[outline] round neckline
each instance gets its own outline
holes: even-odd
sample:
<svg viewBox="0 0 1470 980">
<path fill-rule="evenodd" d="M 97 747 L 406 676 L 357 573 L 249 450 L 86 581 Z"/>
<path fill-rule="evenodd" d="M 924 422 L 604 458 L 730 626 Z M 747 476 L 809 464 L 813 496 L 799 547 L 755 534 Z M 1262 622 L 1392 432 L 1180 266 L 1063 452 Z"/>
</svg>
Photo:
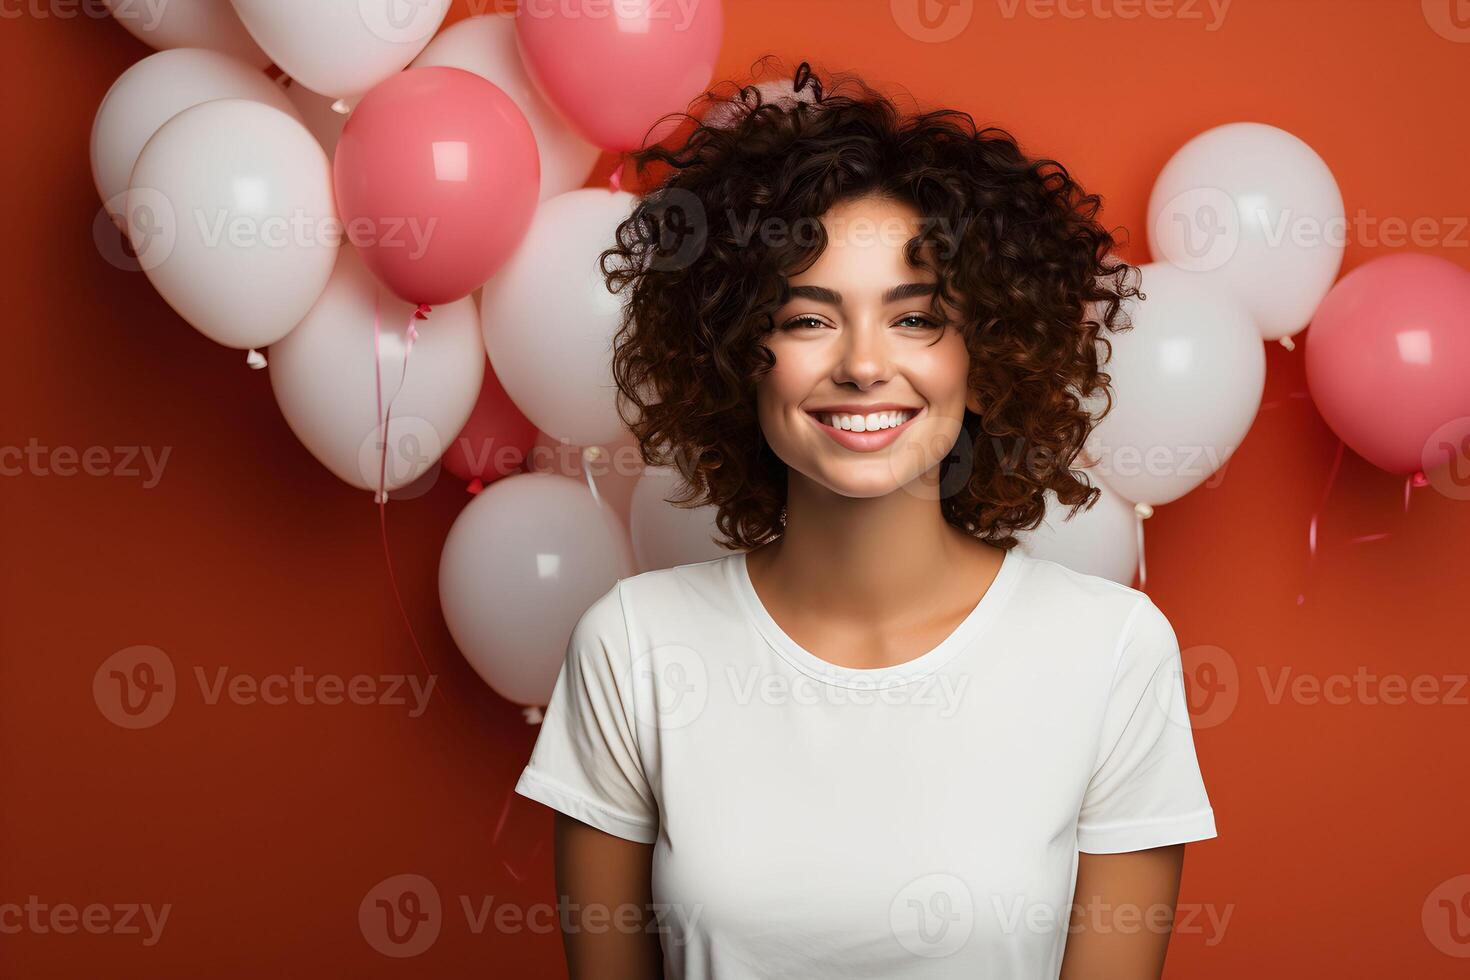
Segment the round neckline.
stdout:
<svg viewBox="0 0 1470 980">
<path fill-rule="evenodd" d="M 908 683 L 928 675 L 942 667 L 992 623 L 1014 587 L 1025 559 L 1017 546 L 1005 551 L 1001 565 L 989 587 L 959 625 L 933 648 L 903 663 L 873 668 L 855 668 L 832 663 L 812 653 L 794 641 L 772 617 L 757 592 L 750 577 L 744 551 L 734 555 L 727 567 L 744 612 L 777 653 L 802 673 L 828 684 L 849 688 L 880 689 Z"/>
</svg>

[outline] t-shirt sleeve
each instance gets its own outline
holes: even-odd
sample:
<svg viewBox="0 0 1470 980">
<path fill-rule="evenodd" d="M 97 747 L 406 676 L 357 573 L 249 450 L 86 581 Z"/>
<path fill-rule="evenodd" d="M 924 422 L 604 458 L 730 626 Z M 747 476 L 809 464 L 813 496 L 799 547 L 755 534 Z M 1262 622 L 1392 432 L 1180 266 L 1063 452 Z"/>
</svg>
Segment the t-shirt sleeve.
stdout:
<svg viewBox="0 0 1470 980">
<path fill-rule="evenodd" d="M 1129 615 L 1120 639 L 1113 682 L 1105 710 L 1097 762 L 1082 801 L 1077 830 L 1077 848 L 1084 853 L 1119 853 L 1216 837 L 1214 818 L 1196 757 L 1176 633 L 1165 616 L 1146 595 Z"/>
<path fill-rule="evenodd" d="M 628 635 L 619 584 L 589 607 L 575 625 L 530 758 L 515 787 L 516 792 L 608 833 L 644 844 L 655 841 L 658 827 L 657 807 L 640 759 Z"/>
</svg>

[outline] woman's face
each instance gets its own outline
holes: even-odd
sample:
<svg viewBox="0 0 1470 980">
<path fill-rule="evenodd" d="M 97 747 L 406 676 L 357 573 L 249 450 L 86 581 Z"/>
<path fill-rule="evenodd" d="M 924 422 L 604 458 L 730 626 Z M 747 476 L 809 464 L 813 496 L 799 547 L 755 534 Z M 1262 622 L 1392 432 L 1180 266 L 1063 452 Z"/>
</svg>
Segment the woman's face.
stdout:
<svg viewBox="0 0 1470 980">
<path fill-rule="evenodd" d="M 908 487 L 937 467 L 958 439 L 965 408 L 980 408 L 967 386 L 970 359 L 966 343 L 953 322 L 945 329 L 929 311 L 935 282 L 933 274 L 909 265 L 903 246 L 921 230 L 921 216 L 908 204 L 867 196 L 837 205 L 821 218 L 829 237 L 826 249 L 812 267 L 791 279 L 792 299 L 775 313 L 775 329 L 764 341 L 775 355 L 775 366 L 757 385 L 757 412 L 766 441 L 791 470 L 845 497 L 878 497 Z"/>
</svg>

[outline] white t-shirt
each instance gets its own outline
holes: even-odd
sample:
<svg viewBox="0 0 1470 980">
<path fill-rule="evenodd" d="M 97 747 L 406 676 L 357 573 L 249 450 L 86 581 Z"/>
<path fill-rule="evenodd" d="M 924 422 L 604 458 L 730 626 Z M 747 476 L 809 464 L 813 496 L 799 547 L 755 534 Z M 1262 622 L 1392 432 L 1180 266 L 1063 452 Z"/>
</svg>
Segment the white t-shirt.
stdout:
<svg viewBox="0 0 1470 980">
<path fill-rule="evenodd" d="M 668 979 L 741 980 L 748 978 L 1055 978 L 1059 973 L 1079 852 L 1114 853 L 1211 838 L 1217 832 L 1193 746 L 1176 635 L 1164 615 L 1143 592 L 1011 549 L 984 597 L 951 635 L 916 660 L 871 670 L 833 665 L 797 645 L 768 614 L 750 581 L 742 553 L 624 578 L 587 610 L 576 627 L 518 792 L 623 839 L 652 843 L 653 888 Z"/>
</svg>

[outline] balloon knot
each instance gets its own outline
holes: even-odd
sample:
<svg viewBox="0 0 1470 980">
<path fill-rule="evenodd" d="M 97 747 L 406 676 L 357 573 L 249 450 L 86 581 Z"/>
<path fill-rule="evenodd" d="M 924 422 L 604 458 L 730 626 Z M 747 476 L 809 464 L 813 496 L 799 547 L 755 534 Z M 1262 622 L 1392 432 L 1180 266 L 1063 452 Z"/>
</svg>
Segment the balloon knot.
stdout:
<svg viewBox="0 0 1470 980">
<path fill-rule="evenodd" d="M 609 188 L 613 191 L 618 191 L 622 190 L 622 183 L 623 163 L 621 160 L 615 169 L 614 169 L 609 178 Z"/>
<path fill-rule="evenodd" d="M 1154 512 L 1153 508 L 1147 503 L 1137 503 L 1135 506 L 1135 512 L 1138 517 L 1145 519 L 1151 518 Z"/>
<path fill-rule="evenodd" d="M 1412 486 L 1419 488 L 1426 486 L 1429 482 L 1424 472 L 1422 470 L 1414 472 L 1411 479 Z"/>
<path fill-rule="evenodd" d="M 477 495 L 484 490 L 484 484 L 479 478 L 475 478 L 467 485 L 466 490 L 470 495 Z"/>
<path fill-rule="evenodd" d="M 381 505 L 386 503 L 388 499 L 388 493 L 384 490 L 379 490 L 374 493 L 374 503 Z"/>
<path fill-rule="evenodd" d="M 1288 336 L 1279 339 L 1280 344 L 1286 351 L 1293 351 L 1296 349 L 1296 345 L 1292 338 Z"/>
<path fill-rule="evenodd" d="M 536 706 L 523 707 L 522 711 L 527 723 L 533 725 L 542 723 L 544 716 L 541 708 Z"/>
<path fill-rule="evenodd" d="M 247 365 L 253 370 L 259 370 L 267 367 L 267 360 L 260 352 L 254 349 L 250 349 L 247 353 L 246 358 Z"/>
<path fill-rule="evenodd" d="M 350 113 L 350 107 L 345 99 L 337 99 L 331 104 L 331 109 L 335 114 L 346 115 Z"/>
<path fill-rule="evenodd" d="M 426 304 L 418 304 L 413 315 L 414 319 L 423 320 L 427 320 L 432 307 Z"/>
</svg>

